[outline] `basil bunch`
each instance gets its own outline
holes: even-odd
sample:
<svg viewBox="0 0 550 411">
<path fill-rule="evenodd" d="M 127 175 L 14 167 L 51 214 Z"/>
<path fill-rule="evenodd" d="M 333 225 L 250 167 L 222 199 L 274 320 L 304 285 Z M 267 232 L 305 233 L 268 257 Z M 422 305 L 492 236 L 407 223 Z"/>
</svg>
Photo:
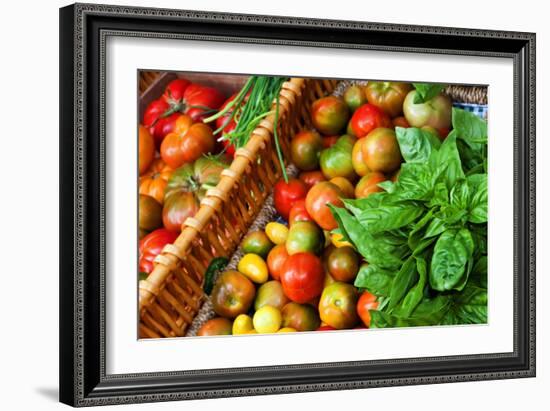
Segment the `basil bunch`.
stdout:
<svg viewBox="0 0 550 411">
<path fill-rule="evenodd" d="M 487 171 L 487 123 L 471 113 L 458 109 L 453 109 L 452 117 L 453 129 L 443 142 L 429 132 L 415 128 L 396 128 L 396 134 L 404 161 L 397 182 L 386 181 L 378 185 L 385 190 L 365 198 L 344 201 L 345 208 L 330 207 L 340 226 L 336 230 L 352 243 L 369 264 L 358 272 L 355 285 L 376 295 L 380 303 L 378 309 L 371 311 L 371 327 L 384 327 L 483 323 L 487 323 L 487 210 L 488 204 Z"/>
</svg>

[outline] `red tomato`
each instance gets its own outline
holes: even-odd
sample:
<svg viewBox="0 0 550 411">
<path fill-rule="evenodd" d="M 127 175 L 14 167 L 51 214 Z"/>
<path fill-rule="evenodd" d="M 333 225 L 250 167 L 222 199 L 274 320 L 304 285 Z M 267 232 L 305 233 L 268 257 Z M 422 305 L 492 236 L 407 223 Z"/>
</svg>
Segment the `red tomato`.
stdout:
<svg viewBox="0 0 550 411">
<path fill-rule="evenodd" d="M 166 102 L 170 103 L 172 101 L 180 101 L 184 98 L 184 94 L 186 90 L 191 83 L 191 82 L 183 78 L 179 78 L 172 81 L 167 85 L 163 94 L 163 98 Z"/>
<path fill-rule="evenodd" d="M 326 204 L 331 204 L 339 207 L 343 206 L 343 202 L 341 199 L 344 195 L 340 188 L 336 185 L 330 182 L 319 182 L 309 190 L 306 199 L 306 208 L 309 214 L 318 225 L 325 230 L 331 230 L 337 228 L 337 223 L 330 209 Z"/>
<path fill-rule="evenodd" d="M 172 132 L 175 126 L 175 123 L 180 114 L 178 113 L 173 113 L 165 116 L 165 113 L 170 109 L 170 105 L 166 101 L 161 98 L 153 101 L 147 107 L 144 113 L 143 120 L 144 126 L 148 128 L 154 139 L 156 147 L 160 147 L 161 142 L 168 133 Z"/>
<path fill-rule="evenodd" d="M 370 327 L 371 320 L 371 316 L 369 310 L 376 310 L 379 304 L 376 300 L 376 296 L 365 290 L 361 295 L 357 303 L 357 312 L 359 316 L 363 322 L 367 327 Z"/>
<path fill-rule="evenodd" d="M 274 185 L 274 205 L 278 213 L 286 220 L 288 221 L 290 209 L 297 200 L 304 199 L 307 193 L 307 188 L 304 182 L 298 179 L 289 179 L 288 184 L 282 178 Z"/>
<path fill-rule="evenodd" d="M 302 304 L 306 303 L 316 297 L 320 295 L 323 290 L 325 275 L 323 266 L 321 260 L 314 253 L 298 253 L 289 256 L 284 264 L 281 274 L 281 282 L 285 293 L 290 300 Z"/>
<path fill-rule="evenodd" d="M 373 105 L 367 103 L 358 108 L 354 113 L 351 119 L 351 127 L 356 137 L 361 138 L 365 136 L 374 129 L 380 127 L 384 127 L 388 128 L 393 127 L 392 121 L 384 111 Z"/>
<path fill-rule="evenodd" d="M 150 233 L 140 240 L 139 247 L 139 271 L 142 272 L 148 273 L 152 272 L 154 267 L 153 262 L 155 258 L 162 250 L 166 244 L 172 243 L 177 239 L 178 234 L 167 230 L 163 228 L 160 228 Z"/>
<path fill-rule="evenodd" d="M 290 210 L 288 222 L 290 227 L 294 223 L 300 221 L 314 221 L 308 213 L 305 206 L 305 199 L 300 199 L 294 203 Z"/>
<path fill-rule="evenodd" d="M 300 173 L 299 175 L 299 179 L 305 183 L 308 189 L 310 188 L 319 182 L 323 181 L 327 181 L 324 175 L 321 170 L 317 170 L 315 171 L 305 171 Z"/>
<path fill-rule="evenodd" d="M 150 103 L 145 110 L 143 118 L 143 124 L 148 127 L 155 140 L 157 147 L 159 147 L 165 136 L 173 131 L 175 123 L 180 114 L 185 113 L 195 122 L 200 121 L 207 116 L 210 111 L 218 109 L 224 101 L 224 97 L 220 92 L 213 88 L 191 83 L 184 79 L 176 79 L 168 84 L 162 97 Z"/>
</svg>

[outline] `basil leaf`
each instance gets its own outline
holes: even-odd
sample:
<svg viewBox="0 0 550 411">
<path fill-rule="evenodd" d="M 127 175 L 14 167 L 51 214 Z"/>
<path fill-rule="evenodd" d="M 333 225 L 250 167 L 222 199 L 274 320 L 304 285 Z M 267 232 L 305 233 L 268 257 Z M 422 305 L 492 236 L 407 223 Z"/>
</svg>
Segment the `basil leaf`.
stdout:
<svg viewBox="0 0 550 411">
<path fill-rule="evenodd" d="M 415 104 L 420 104 L 425 102 L 431 99 L 436 96 L 444 90 L 445 86 L 440 84 L 426 83 L 412 83 L 416 90 L 416 93 L 413 102 Z"/>
<path fill-rule="evenodd" d="M 469 283 L 462 292 L 453 295 L 452 303 L 449 310 L 449 311 L 441 323 L 448 325 L 465 324 L 482 324 L 487 323 L 487 289 Z"/>
<path fill-rule="evenodd" d="M 419 279 L 417 283 L 407 294 L 404 298 L 399 311 L 400 315 L 405 317 L 409 317 L 413 311 L 418 305 L 422 300 L 427 280 L 427 264 L 425 258 L 418 256 L 420 257 L 416 257 L 416 268 L 419 275 Z"/>
<path fill-rule="evenodd" d="M 378 233 L 382 231 L 389 231 L 403 227 L 411 223 L 421 216 L 424 212 L 424 207 L 416 203 L 412 202 L 405 203 L 403 202 L 398 204 L 386 205 L 376 208 L 366 209 L 356 215 L 359 222 L 371 233 Z"/>
<path fill-rule="evenodd" d="M 449 191 L 445 183 L 440 182 L 435 184 L 433 192 L 433 195 L 428 204 L 429 207 L 444 205 L 449 203 Z"/>
<path fill-rule="evenodd" d="M 417 128 L 406 128 L 396 127 L 396 135 L 402 156 L 406 162 L 426 162 L 429 158 L 433 150 L 438 149 L 441 144 L 440 140 L 430 132 Z"/>
<path fill-rule="evenodd" d="M 363 265 L 360 269 L 355 280 L 354 285 L 359 288 L 363 288 L 367 290 L 371 293 L 379 297 L 385 297 L 389 296 L 392 282 L 395 275 L 394 272 L 369 264 L 371 265 Z"/>
<path fill-rule="evenodd" d="M 437 217 L 435 217 L 430 223 L 426 230 L 425 234 L 423 238 L 428 238 L 433 237 L 439 235 L 445 231 L 448 227 L 448 223 L 447 225 L 445 221 Z"/>
<path fill-rule="evenodd" d="M 393 280 L 389 296 L 390 300 L 387 308 L 390 310 L 398 305 L 407 292 L 417 280 L 417 273 L 415 259 L 411 255 L 405 262 Z"/>
<path fill-rule="evenodd" d="M 488 193 L 487 174 L 474 174 L 467 177 L 467 180 L 472 187 L 473 194 L 469 202 L 469 214 L 468 221 L 478 224 L 487 222 L 488 216 Z"/>
<path fill-rule="evenodd" d="M 460 281 L 465 273 L 466 265 L 472 256 L 474 248 L 474 244 L 470 230 L 463 228 L 459 230 L 453 228 L 442 233 L 437 241 L 434 248 L 431 264 L 429 280 L 432 288 L 439 291 L 445 291 L 453 289 Z"/>
<path fill-rule="evenodd" d="M 394 269 L 401 266 L 402 262 L 399 256 L 399 251 L 397 246 L 392 244 L 384 238 L 379 238 L 375 237 L 370 233 L 359 223 L 355 217 L 351 216 L 346 209 L 329 205 L 330 208 L 346 240 L 351 242 L 368 263 L 377 265 L 383 268 Z"/>
<path fill-rule="evenodd" d="M 446 138 L 442 144 L 440 150 L 433 156 L 429 159 L 433 166 L 434 162 L 444 170 L 438 175 L 438 180 L 444 182 L 449 190 L 451 190 L 458 180 L 465 178 L 464 172 L 462 168 L 462 164 L 456 142 L 456 134 L 454 129 Z"/>
<path fill-rule="evenodd" d="M 416 249 L 419 243 L 425 235 L 421 232 L 431 221 L 433 218 L 434 209 L 430 209 L 412 228 L 408 236 L 408 244 L 411 250 Z"/>
<path fill-rule="evenodd" d="M 415 200 L 428 201 L 431 197 L 434 186 L 434 173 L 430 165 L 419 163 L 402 163 L 399 177 L 396 183 L 396 188 L 393 193 L 390 194 L 393 199 L 398 200 Z"/>
<path fill-rule="evenodd" d="M 469 208 L 470 198 L 470 186 L 466 180 L 459 180 L 452 188 L 450 192 L 450 204 L 454 206 L 459 209 L 466 210 Z"/>
<path fill-rule="evenodd" d="M 420 326 L 436 325 L 440 324 L 448 312 L 452 304 L 452 298 L 448 295 L 439 295 L 431 299 L 424 298 L 409 317 L 404 317 L 399 316 L 385 312 L 374 310 L 369 311 L 371 314 L 371 328 L 403 327 Z"/>
<path fill-rule="evenodd" d="M 487 144 L 487 139 L 488 135 L 487 128 L 487 122 L 476 115 L 463 109 L 453 108 L 452 111 L 452 122 L 453 128 L 457 133 L 459 138 L 463 140 L 470 148 L 477 150 L 481 144 Z"/>
</svg>

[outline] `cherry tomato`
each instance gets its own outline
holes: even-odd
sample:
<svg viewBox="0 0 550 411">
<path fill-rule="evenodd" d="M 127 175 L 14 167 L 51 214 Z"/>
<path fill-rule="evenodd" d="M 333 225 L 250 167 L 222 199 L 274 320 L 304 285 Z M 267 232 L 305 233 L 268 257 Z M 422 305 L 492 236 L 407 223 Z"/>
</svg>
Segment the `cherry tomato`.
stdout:
<svg viewBox="0 0 550 411">
<path fill-rule="evenodd" d="M 380 127 L 393 127 L 391 120 L 387 114 L 379 108 L 371 104 L 367 103 L 358 108 L 354 113 L 351 119 L 351 127 L 355 136 L 360 139 L 365 136 L 374 129 Z"/>
<path fill-rule="evenodd" d="M 287 184 L 282 178 L 274 185 L 274 206 L 278 213 L 286 220 L 288 220 L 290 209 L 297 200 L 305 198 L 307 191 L 306 185 L 300 179 L 289 179 Z"/>
</svg>

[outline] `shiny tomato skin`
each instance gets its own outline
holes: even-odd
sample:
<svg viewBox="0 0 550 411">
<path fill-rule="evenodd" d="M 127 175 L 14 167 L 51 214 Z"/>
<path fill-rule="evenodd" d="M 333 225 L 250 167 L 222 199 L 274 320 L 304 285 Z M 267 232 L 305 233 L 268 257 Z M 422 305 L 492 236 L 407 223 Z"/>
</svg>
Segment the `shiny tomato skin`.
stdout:
<svg viewBox="0 0 550 411">
<path fill-rule="evenodd" d="M 163 99 L 169 103 L 172 101 L 180 101 L 183 99 L 185 91 L 191 83 L 191 82 L 187 80 L 182 78 L 177 79 L 173 80 L 167 85 L 163 94 Z"/>
<path fill-rule="evenodd" d="M 153 262 L 157 255 L 160 254 L 165 245 L 173 243 L 177 239 L 178 234 L 162 228 L 153 231 L 141 239 L 139 245 L 139 271 L 142 272 L 149 273 L 153 271 L 154 266 Z"/>
<path fill-rule="evenodd" d="M 320 326 L 320 320 L 317 311 L 313 306 L 306 304 L 299 304 L 295 302 L 289 302 L 283 307 L 281 312 L 282 316 L 282 327 L 291 327 L 298 331 L 314 331 Z"/>
<path fill-rule="evenodd" d="M 311 188 L 308 193 L 306 199 L 306 209 L 309 214 L 318 225 L 325 230 L 331 230 L 337 227 L 336 221 L 330 209 L 326 204 L 331 204 L 337 207 L 343 206 L 343 202 L 342 199 L 344 195 L 340 188 L 334 184 L 329 182 L 320 182 Z"/>
<path fill-rule="evenodd" d="M 332 135 L 339 134 L 345 127 L 350 116 L 349 109 L 343 99 L 333 96 L 327 96 L 314 101 L 311 107 L 311 119 L 314 126 L 319 132 L 325 135 Z"/>
<path fill-rule="evenodd" d="M 287 184 L 284 179 L 280 179 L 274 186 L 274 206 L 278 213 L 286 220 L 288 220 L 290 211 L 295 202 L 306 197 L 307 192 L 307 187 L 304 182 L 298 179 L 289 179 Z"/>
<path fill-rule="evenodd" d="M 365 163 L 370 170 L 374 172 L 390 173 L 398 169 L 403 160 L 401 154 L 400 148 L 397 140 L 395 131 L 393 129 L 380 127 L 373 130 L 366 136 L 362 146 L 362 155 Z"/>
<path fill-rule="evenodd" d="M 296 222 L 303 221 L 314 221 L 308 213 L 305 204 L 305 199 L 301 199 L 296 201 L 292 207 L 289 213 L 289 217 L 288 221 L 290 227 Z"/>
<path fill-rule="evenodd" d="M 215 139 L 210 128 L 206 125 L 202 123 L 195 123 L 186 127 L 182 127 L 178 132 L 169 133 L 164 139 L 161 145 L 160 150 L 161 156 L 167 165 L 174 169 L 179 167 L 186 163 L 192 162 L 213 150 L 215 146 Z M 190 118 L 184 115 L 182 117 Z"/>
<path fill-rule="evenodd" d="M 324 148 L 328 148 L 332 146 L 336 143 L 340 136 L 336 135 L 334 136 L 326 136 L 322 138 L 322 147 Z"/>
<path fill-rule="evenodd" d="M 412 88 L 410 83 L 394 82 L 369 81 L 365 89 L 365 94 L 369 103 L 378 107 L 390 116 L 394 117 L 402 113 L 403 102 L 408 93 Z"/>
<path fill-rule="evenodd" d="M 378 192 L 382 192 L 383 190 L 378 184 L 387 180 L 384 174 L 379 172 L 369 172 L 364 176 L 360 179 L 355 188 L 355 197 L 358 199 L 367 197 L 371 194 Z"/>
<path fill-rule="evenodd" d="M 324 175 L 321 170 L 317 170 L 313 171 L 308 171 L 302 172 L 298 175 L 299 179 L 305 183 L 308 190 L 313 186 L 319 182 L 324 181 L 326 181 L 326 177 Z"/>
<path fill-rule="evenodd" d="M 205 322 L 198 331 L 196 336 L 205 336 L 228 335 L 232 335 L 232 321 L 222 317 L 216 317 Z"/>
<path fill-rule="evenodd" d="M 323 265 L 319 257 L 311 253 L 298 253 L 288 257 L 284 264 L 281 274 L 281 282 L 285 293 L 290 300 L 302 304 L 306 303 L 320 295 L 323 289 L 325 276 Z"/>
<path fill-rule="evenodd" d="M 352 328 L 358 323 L 359 319 L 356 310 L 356 306 L 358 298 L 357 290 L 353 285 L 341 282 L 335 282 L 326 287 L 323 291 L 319 303 L 319 314 L 322 322 L 338 329 L 348 329 Z"/>
<path fill-rule="evenodd" d="M 211 293 L 211 299 L 214 311 L 219 315 L 223 317 L 233 319 L 239 315 L 247 313 L 251 307 L 255 298 L 256 290 L 253 282 L 243 274 L 235 270 L 230 270 L 222 273 L 216 281 Z"/>
<path fill-rule="evenodd" d="M 356 141 L 353 147 L 352 152 L 352 164 L 356 174 L 361 177 L 365 175 L 370 171 L 364 160 L 362 152 L 362 146 L 366 138 L 361 138 Z"/>
<path fill-rule="evenodd" d="M 139 129 L 138 143 L 139 159 L 138 157 L 139 173 L 140 175 L 146 172 L 153 161 L 155 153 L 155 143 L 153 138 L 148 129 L 140 124 Z"/>
<path fill-rule="evenodd" d="M 183 102 L 185 105 L 184 112 L 188 115 L 195 121 L 201 121 L 209 115 L 205 113 L 209 110 L 217 110 L 224 103 L 225 97 L 222 93 L 215 88 L 192 83 L 186 89 L 183 96 Z"/>
<path fill-rule="evenodd" d="M 296 134 L 291 141 L 290 146 L 290 153 L 292 161 L 300 170 L 309 171 L 317 169 L 319 165 L 319 157 L 323 143 L 321 136 L 315 131 L 304 130 Z"/>
<path fill-rule="evenodd" d="M 346 246 L 332 249 L 327 258 L 327 267 L 329 273 L 334 280 L 342 282 L 351 283 L 355 280 L 359 269 L 359 257 L 352 247 Z"/>
<path fill-rule="evenodd" d="M 404 116 L 400 116 L 392 119 L 392 122 L 395 128 L 396 127 L 409 128 L 410 126 L 410 125 Z"/>
<path fill-rule="evenodd" d="M 369 310 L 377 310 L 379 303 L 376 296 L 367 291 L 364 291 L 359 298 L 357 304 L 357 312 L 362 321 L 366 327 L 370 327 L 371 321 L 371 315 Z"/>
<path fill-rule="evenodd" d="M 162 217 L 164 227 L 170 231 L 177 233 L 181 232 L 181 226 L 188 217 L 193 217 L 198 211 L 200 207 L 199 201 L 193 192 L 185 192 L 177 193 L 175 192 L 166 196 L 164 202 Z"/>
<path fill-rule="evenodd" d="M 276 280 L 280 280 L 281 274 L 285 263 L 289 256 L 286 248 L 285 243 L 274 246 L 268 254 L 266 262 L 268 267 L 268 271 L 272 278 Z"/>
<path fill-rule="evenodd" d="M 393 127 L 390 117 L 379 108 L 371 104 L 367 103 L 358 108 L 354 113 L 351 119 L 351 127 L 355 136 L 358 138 L 364 137 L 370 132 L 376 128 L 381 127 Z"/>
<path fill-rule="evenodd" d="M 176 121 L 180 114 L 178 113 L 174 113 L 167 115 L 164 114 L 170 109 L 170 104 L 161 98 L 151 102 L 146 108 L 143 117 L 143 125 L 148 128 L 154 139 L 156 147 L 158 148 L 167 134 L 173 131 Z"/>
</svg>

